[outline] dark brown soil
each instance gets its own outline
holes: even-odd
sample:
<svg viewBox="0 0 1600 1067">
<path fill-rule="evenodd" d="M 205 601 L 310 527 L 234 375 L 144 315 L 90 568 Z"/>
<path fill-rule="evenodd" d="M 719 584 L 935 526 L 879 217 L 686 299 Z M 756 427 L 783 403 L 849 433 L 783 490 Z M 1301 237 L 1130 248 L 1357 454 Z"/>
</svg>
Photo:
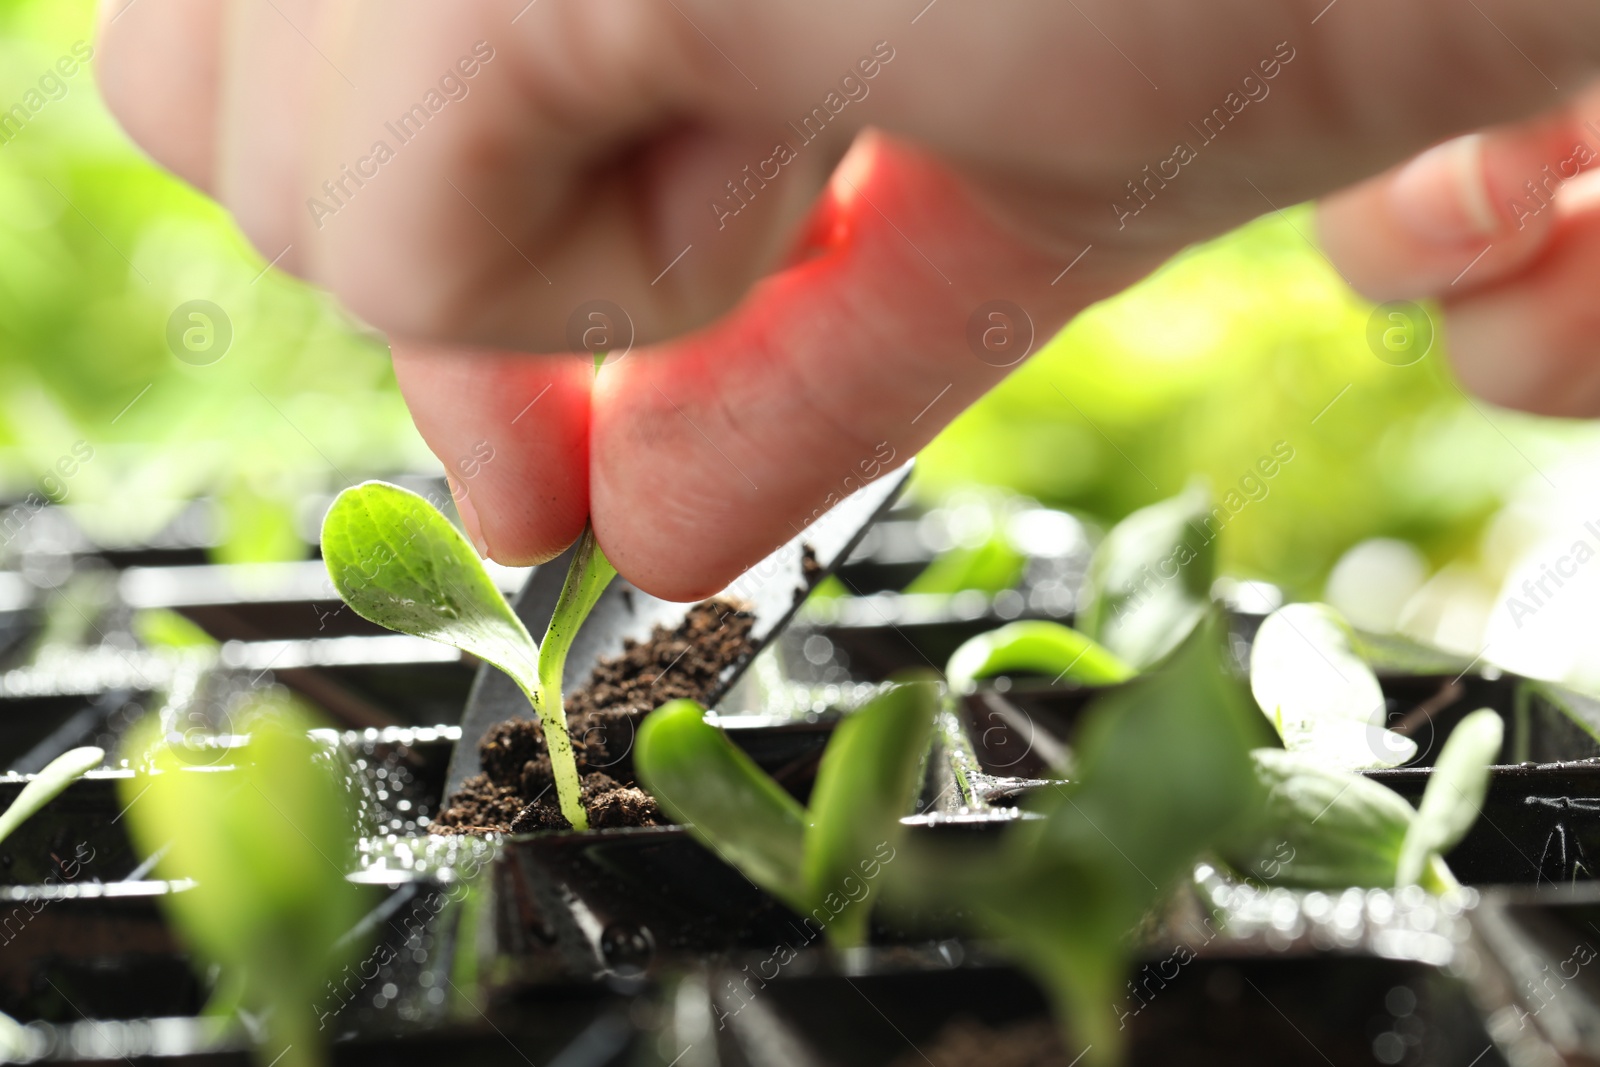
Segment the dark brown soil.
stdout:
<svg viewBox="0 0 1600 1067">
<path fill-rule="evenodd" d="M 695 605 L 678 628 L 657 627 L 646 642 L 628 641 L 622 654 L 600 661 L 587 683 L 564 700 L 577 766 L 583 778 L 583 800 L 592 828 L 659 825 L 667 822 L 652 799 L 633 779 L 632 746 L 640 720 L 668 700 L 684 698 L 707 702 L 724 670 L 750 654 L 749 633 L 755 617 L 729 601 L 711 600 Z M 569 829 L 555 802 L 552 773 L 540 723 L 532 719 L 514 719 L 497 724 L 484 736 L 479 749 L 483 773 L 468 780 L 433 821 L 430 831 L 443 834 Z"/>
<path fill-rule="evenodd" d="M 801 547 L 802 553 L 801 563 L 802 573 L 806 581 L 808 588 L 800 593 L 802 600 L 809 592 L 809 586 L 814 584 L 818 575 L 822 572 L 823 568 L 816 555 L 814 548 L 808 543 L 802 543 Z"/>
<path fill-rule="evenodd" d="M 944 1026 L 930 1044 L 897 1060 L 893 1067 L 960 1067 L 981 1063 L 986 1067 L 1068 1067 L 1073 1061 L 1064 1049 L 1057 1027 L 1048 1019 L 1025 1020 L 996 1029 L 970 1018 L 957 1018 Z"/>
</svg>

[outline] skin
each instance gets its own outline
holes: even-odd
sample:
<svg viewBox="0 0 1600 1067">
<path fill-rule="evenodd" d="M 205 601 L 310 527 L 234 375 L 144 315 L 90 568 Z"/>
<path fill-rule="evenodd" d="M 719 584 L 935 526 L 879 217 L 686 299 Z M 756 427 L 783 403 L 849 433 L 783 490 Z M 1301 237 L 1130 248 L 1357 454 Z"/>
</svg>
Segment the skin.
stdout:
<svg viewBox="0 0 1600 1067">
<path fill-rule="evenodd" d="M 734 4 L 716 0 L 494 0 L 107 0 L 97 62 L 107 102 L 131 135 L 159 161 L 223 202 L 266 258 L 329 289 L 392 339 L 397 376 L 422 434 L 452 473 L 486 440 L 496 457 L 455 486 L 464 520 L 479 549 L 507 564 L 538 563 L 567 545 L 590 515 L 603 548 L 626 579 L 671 600 L 708 596 L 794 533 L 886 443 L 902 461 L 1007 373 L 968 344 L 968 318 L 996 297 L 1023 307 L 1041 341 L 1085 306 L 1127 287 L 1181 248 L 1281 206 L 1320 197 L 1319 232 L 1328 257 L 1355 287 L 1374 298 L 1437 298 L 1461 379 L 1491 401 L 1562 416 L 1600 412 L 1600 363 L 1591 359 L 1600 311 L 1589 290 L 1600 273 L 1600 211 L 1588 167 L 1569 162 L 1579 141 L 1600 152 L 1600 94 L 1587 90 L 1600 59 L 1600 7 L 1577 0 L 1416 0 L 1404 5 L 1322 0 L 1109 0 L 904 3 L 875 0 Z M 322 182 L 338 177 L 481 40 L 494 50 L 451 101 L 352 195 L 330 201 Z M 568 321 L 581 303 L 600 297 L 622 307 L 633 324 L 633 347 L 597 376 L 568 347 Z M 787 126 L 823 103 L 876 44 L 887 59 L 809 144 Z M 710 206 L 782 139 L 798 150 L 735 216 Z M 1128 186 L 1168 159 L 1181 139 L 1199 149 L 1134 217 Z M 1257 96 L 1209 143 L 1193 128 L 1232 94 Z M 1549 165 L 1560 174 L 1538 201 L 1524 187 Z"/>
</svg>

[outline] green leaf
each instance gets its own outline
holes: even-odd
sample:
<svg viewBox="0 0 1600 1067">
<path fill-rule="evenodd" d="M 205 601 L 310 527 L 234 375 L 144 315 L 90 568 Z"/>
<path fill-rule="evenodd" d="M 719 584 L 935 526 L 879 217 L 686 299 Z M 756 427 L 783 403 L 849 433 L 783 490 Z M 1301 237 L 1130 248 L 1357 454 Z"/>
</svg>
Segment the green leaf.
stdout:
<svg viewBox="0 0 1600 1067">
<path fill-rule="evenodd" d="M 1353 629 L 1333 608 L 1323 604 L 1290 604 L 1269 615 L 1262 625 L 1251 648 L 1250 685 L 1260 709 L 1276 727 L 1287 750 L 1311 754 L 1327 766 L 1347 770 L 1391 766 L 1406 762 L 1417 754 L 1414 741 L 1385 728 L 1386 708 L 1382 691 L 1374 673 L 1355 651 Z"/>
<path fill-rule="evenodd" d="M 703 708 L 691 700 L 674 700 L 644 718 L 635 744 L 635 765 L 639 779 L 675 821 L 686 824 L 695 837 L 724 860 L 803 915 L 813 907 L 801 872 L 806 833 L 806 814 L 800 804 L 760 768 L 719 729 L 705 722 Z"/>
<path fill-rule="evenodd" d="M 178 612 L 164 608 L 147 608 L 135 612 L 129 626 L 142 645 L 150 649 L 177 650 L 218 647 L 219 642 L 200 626 Z"/>
<path fill-rule="evenodd" d="M 1208 610 L 1215 573 L 1214 535 L 1207 532 L 1212 498 L 1204 486 L 1196 482 L 1178 496 L 1134 512 L 1111 530 L 1093 555 L 1086 582 L 1085 599 L 1077 621 L 1080 629 L 1138 670 L 1150 666 L 1180 644 Z"/>
<path fill-rule="evenodd" d="M 961 692 L 977 679 L 1012 672 L 1024 672 L 1051 676 L 1057 680 L 1067 679 L 1089 685 L 1115 684 L 1131 678 L 1136 672 L 1112 652 L 1076 630 L 1053 621 L 1026 620 L 1012 623 L 968 640 L 950 658 L 945 674 L 952 689 Z"/>
<path fill-rule="evenodd" d="M 840 721 L 822 757 L 809 803 L 810 826 L 805 837 L 803 872 L 810 899 L 835 915 L 825 929 L 834 945 L 851 946 L 864 942 L 871 905 L 871 883 L 883 861 L 893 856 L 903 836 L 902 817 L 908 814 L 921 784 L 920 770 L 931 739 L 938 702 L 938 684 L 931 680 L 907 681 L 879 695 Z"/>
<path fill-rule="evenodd" d="M 1097 1062 L 1114 1062 L 1120 1039 L 1113 1012 L 1128 959 L 1130 930 L 1188 873 L 1201 853 L 1233 837 L 1261 800 L 1249 754 L 1268 734 L 1242 686 L 1228 671 L 1222 621 L 1210 611 L 1166 661 L 1128 684 L 1103 693 L 1090 706 L 1078 741 L 1079 777 L 1074 783 L 1041 792 L 1034 807 L 1045 819 L 1021 823 L 1007 836 L 1007 857 L 992 866 L 992 883 L 963 902 L 1044 980 L 1080 1038 L 1094 1045 Z"/>
<path fill-rule="evenodd" d="M 537 645 L 494 584 L 468 540 L 435 508 L 418 494 L 381 482 L 369 482 L 341 491 L 323 520 L 322 551 L 334 587 L 358 615 L 386 628 L 455 646 L 497 666 L 532 695 L 538 686 Z"/>
<path fill-rule="evenodd" d="M 1447 739 L 1432 770 L 1418 810 L 1402 847 L 1394 884 L 1402 886 L 1422 881 L 1430 857 L 1443 855 L 1464 837 L 1480 813 L 1489 784 L 1490 770 L 1502 747 L 1504 724 L 1497 712 L 1485 707 L 1464 717 Z"/>
<path fill-rule="evenodd" d="M 1027 557 L 1015 548 L 1003 531 L 998 530 L 977 547 L 956 547 L 942 553 L 905 586 L 903 592 L 914 594 L 950 594 L 971 589 L 992 593 L 1014 588 L 1024 573 Z"/>
<path fill-rule="evenodd" d="M 588 829 L 587 818 L 578 798 L 579 784 L 564 712 L 562 689 L 565 662 L 575 636 L 605 588 L 617 573 L 599 548 L 591 527 L 586 527 L 578 542 L 564 583 L 538 654 L 539 685 L 535 705 L 542 722 L 547 724 L 545 732 L 563 813 L 576 830 Z M 559 729 L 551 730 L 548 723 L 559 723 Z"/>
<path fill-rule="evenodd" d="M 1324 889 L 1392 887 L 1402 844 L 1417 814 L 1407 802 L 1392 790 L 1365 777 L 1331 767 L 1315 755 L 1265 747 L 1250 754 L 1266 797 L 1260 819 L 1247 834 L 1223 846 L 1222 855 L 1237 872 L 1275 886 Z"/>
<path fill-rule="evenodd" d="M 552 702 L 542 699 L 540 653 L 531 636 L 494 584 L 469 542 L 438 510 L 417 494 L 383 482 L 369 482 L 341 491 L 323 520 L 323 555 L 336 590 L 360 616 L 388 628 L 460 648 L 506 672 L 523 690 L 542 721 L 561 810 L 575 829 L 587 829 L 587 819 L 579 798 L 579 780 L 561 705 L 559 672 L 575 631 L 612 572 L 586 532 L 588 550 L 577 553 L 551 627 L 559 640 L 546 665 L 557 672 Z"/>
<path fill-rule="evenodd" d="M 24 822 L 62 792 L 74 781 L 103 763 L 106 753 L 100 748 L 91 746 L 72 749 L 53 760 L 34 776 L 0 817 L 0 841 L 4 840 Z"/>
<path fill-rule="evenodd" d="M 192 888 L 163 895 L 160 902 L 196 959 L 198 973 L 217 967 L 222 989 L 237 989 L 242 1007 L 267 1017 L 266 1059 L 287 1051 L 283 1064 L 313 1064 L 330 1030 L 318 1030 L 319 1007 L 335 1009 L 326 990 L 327 979 L 366 948 L 358 937 L 341 942 L 374 903 L 370 888 L 356 886 L 344 877 L 353 866 L 357 815 L 326 747 L 308 733 L 316 724 L 287 696 L 269 691 L 235 725 L 249 742 L 233 752 L 232 767 L 192 766 L 188 749 L 163 743 L 156 717 L 150 715 L 129 735 L 125 752 L 139 772 L 119 783 L 131 837 L 142 855 L 159 855 L 155 867 L 158 878 L 194 880 Z"/>
</svg>

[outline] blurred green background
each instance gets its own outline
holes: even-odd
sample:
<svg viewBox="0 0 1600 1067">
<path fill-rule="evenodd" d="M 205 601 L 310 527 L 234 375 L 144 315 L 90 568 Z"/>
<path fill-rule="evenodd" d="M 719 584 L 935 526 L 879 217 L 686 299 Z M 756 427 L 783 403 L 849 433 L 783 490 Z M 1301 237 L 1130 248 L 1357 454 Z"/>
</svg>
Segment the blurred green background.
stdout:
<svg viewBox="0 0 1600 1067">
<path fill-rule="evenodd" d="M 929 501 L 976 484 L 1000 486 L 1105 522 L 1180 490 L 1193 474 L 1205 476 L 1219 495 L 1238 487 L 1274 449 L 1294 454 L 1228 523 L 1221 550 L 1226 572 L 1280 582 L 1295 596 L 1320 596 L 1331 569 L 1351 547 L 1378 537 L 1408 542 L 1367 553 L 1353 589 L 1382 588 L 1394 603 L 1366 620 L 1471 649 L 1481 639 L 1503 580 L 1546 534 L 1562 527 L 1547 496 L 1553 470 L 1585 466 L 1597 438 L 1590 425 L 1530 419 L 1466 400 L 1437 351 L 1410 367 L 1376 359 L 1365 338 L 1371 307 L 1349 292 L 1309 241 L 1311 218 L 1302 208 L 1185 253 L 1131 292 L 1091 309 L 927 450 L 917 484 Z M 45 482 L 99 542 L 138 541 L 167 524 L 188 499 L 207 494 L 223 504 L 222 559 L 263 560 L 304 556 L 302 502 L 357 476 L 438 468 L 416 434 L 396 393 L 382 340 L 364 334 L 323 295 L 269 270 L 217 207 L 148 163 L 111 122 L 95 91 L 92 62 L 0 147 L 0 491 L 14 501 L 40 489 L 39 477 L 83 440 L 95 453 L 70 479 Z M 0 109 L 21 100 L 76 42 L 93 42 L 90 0 L 0 0 Z M 231 350 L 216 364 L 195 367 L 173 358 L 165 334 L 174 308 L 200 298 L 224 308 L 235 330 Z"/>
</svg>

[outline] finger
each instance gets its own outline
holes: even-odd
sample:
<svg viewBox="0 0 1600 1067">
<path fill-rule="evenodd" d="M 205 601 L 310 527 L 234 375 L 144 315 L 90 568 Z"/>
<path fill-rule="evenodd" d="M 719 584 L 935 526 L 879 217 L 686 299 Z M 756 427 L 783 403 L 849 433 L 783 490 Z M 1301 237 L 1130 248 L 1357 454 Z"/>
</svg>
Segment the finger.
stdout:
<svg viewBox="0 0 1600 1067">
<path fill-rule="evenodd" d="M 601 298 L 627 307 L 641 339 L 680 331 L 713 318 L 774 263 L 848 141 L 836 133 L 780 167 L 770 122 L 702 124 L 688 102 L 704 64 L 705 42 L 677 22 L 670 5 L 640 5 L 609 0 L 578 6 L 466 2 L 450 6 L 345 0 L 340 5 L 346 51 L 333 59 L 360 92 L 323 78 L 318 139 L 295 195 L 279 197 L 299 214 L 309 277 L 334 289 L 359 316 L 394 335 L 547 352 L 566 350 L 568 321 L 579 306 Z"/>
<path fill-rule="evenodd" d="M 1065 263 L 1042 256 L 998 228 L 950 173 L 901 145 L 870 135 L 847 157 L 812 236 L 824 245 L 822 252 L 763 282 L 728 319 L 709 329 L 603 368 L 596 382 L 591 447 L 591 504 L 596 532 L 609 558 L 629 580 L 655 595 L 682 601 L 711 594 L 812 522 L 834 501 L 907 460 L 963 408 L 1002 378 L 1027 349 L 1026 332 L 1041 342 L 1077 307 L 1128 278 L 1112 269 L 1086 287 L 1087 270 L 1052 288 Z M 969 325 L 980 305 L 1000 296 L 1027 310 L 1033 328 L 1012 321 L 1011 348 L 976 349 L 968 344 Z"/>
<path fill-rule="evenodd" d="M 1450 357 L 1464 386 L 1492 402 L 1549 416 L 1590 417 L 1600 414 L 1600 308 L 1594 300 L 1595 283 L 1600 277 L 1600 171 L 1584 175 L 1562 188 L 1556 198 L 1557 217 L 1550 246 L 1527 268 L 1503 282 L 1445 304 L 1445 330 Z"/>
<path fill-rule="evenodd" d="M 301 237 L 305 178 L 309 164 L 309 144 L 329 105 L 324 101 L 357 91 L 334 65 L 340 50 L 339 23 L 326 0 L 229 0 L 223 47 L 223 76 L 219 91 L 219 131 L 217 137 L 216 195 L 232 212 L 238 225 L 264 258 L 285 270 L 304 274 L 308 251 Z"/>
<path fill-rule="evenodd" d="M 204 191 L 212 191 L 217 120 L 218 65 L 225 5 L 213 0 L 101 0 L 96 61 L 98 83 L 108 107 L 130 136 L 161 164 Z"/>
<path fill-rule="evenodd" d="M 1600 137 L 1583 125 L 1588 103 L 1600 104 L 1600 98 L 1591 93 L 1573 106 L 1526 124 L 1469 135 L 1439 145 L 1406 164 L 1325 200 L 1319 207 L 1319 231 L 1330 258 L 1354 287 L 1375 300 L 1385 300 L 1461 293 L 1515 273 L 1539 252 L 1550 236 L 1556 213 L 1547 209 L 1557 188 L 1600 159 Z"/>
<path fill-rule="evenodd" d="M 477 352 L 396 343 L 393 354 L 397 379 L 420 433 L 445 467 L 463 524 L 481 554 L 511 565 L 532 565 L 557 555 L 579 536 L 588 520 L 588 463 L 589 395 L 593 366 L 569 356 L 534 358 L 517 354 Z"/>
</svg>

